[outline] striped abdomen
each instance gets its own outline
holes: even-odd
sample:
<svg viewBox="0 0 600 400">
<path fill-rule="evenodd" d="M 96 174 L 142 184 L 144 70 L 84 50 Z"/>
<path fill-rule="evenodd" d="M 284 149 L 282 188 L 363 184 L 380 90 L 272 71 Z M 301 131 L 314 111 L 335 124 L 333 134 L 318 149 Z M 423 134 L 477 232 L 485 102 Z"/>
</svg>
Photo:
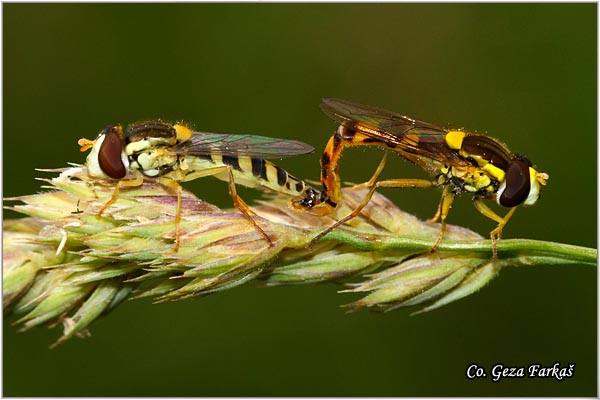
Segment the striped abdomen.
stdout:
<svg viewBox="0 0 600 400">
<path fill-rule="evenodd" d="M 284 169 L 268 161 L 263 159 L 245 156 L 233 156 L 214 154 L 212 155 L 198 155 L 185 157 L 185 162 L 190 168 L 191 172 L 203 170 L 223 166 L 229 166 L 232 170 L 235 182 L 247 187 L 261 187 L 265 188 L 294 197 L 301 197 L 310 196 L 320 198 L 320 192 L 312 188 L 302 180 L 297 178 L 290 174 Z M 219 179 L 226 180 L 230 180 L 225 172 L 215 175 Z"/>
</svg>

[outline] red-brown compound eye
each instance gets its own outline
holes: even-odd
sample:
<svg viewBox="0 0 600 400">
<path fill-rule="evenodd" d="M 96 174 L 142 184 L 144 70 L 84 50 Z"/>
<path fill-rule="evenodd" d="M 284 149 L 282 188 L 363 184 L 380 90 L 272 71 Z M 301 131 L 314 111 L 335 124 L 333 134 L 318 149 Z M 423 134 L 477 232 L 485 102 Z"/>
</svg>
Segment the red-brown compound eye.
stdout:
<svg viewBox="0 0 600 400">
<path fill-rule="evenodd" d="M 126 168 L 123 163 L 122 156 L 123 145 L 121 139 L 114 130 L 105 134 L 104 140 L 98 152 L 98 162 L 100 167 L 105 174 L 111 178 L 116 179 L 122 179 L 126 174 Z"/>
<path fill-rule="evenodd" d="M 531 187 L 529 168 L 532 164 L 526 159 L 516 160 L 512 161 L 506 171 L 505 188 L 499 198 L 499 204 L 506 207 L 513 207 L 519 205 L 525 201 L 529 194 Z"/>
</svg>

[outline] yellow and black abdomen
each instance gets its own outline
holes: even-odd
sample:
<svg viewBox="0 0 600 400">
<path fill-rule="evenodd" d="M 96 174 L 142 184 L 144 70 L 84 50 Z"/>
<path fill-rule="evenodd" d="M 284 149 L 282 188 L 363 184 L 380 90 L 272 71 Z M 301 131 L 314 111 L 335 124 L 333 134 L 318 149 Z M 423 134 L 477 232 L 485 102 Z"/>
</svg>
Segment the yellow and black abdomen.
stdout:
<svg viewBox="0 0 600 400">
<path fill-rule="evenodd" d="M 260 158 L 245 156 L 233 156 L 217 154 L 207 155 L 182 156 L 181 166 L 187 168 L 189 172 L 205 170 L 222 167 L 230 167 L 235 183 L 252 188 L 258 187 L 267 189 L 294 197 L 298 197 L 305 196 L 309 193 L 319 192 L 312 188 L 302 180 L 295 177 L 282 168 L 269 161 Z M 225 181 L 229 180 L 228 172 L 222 172 L 214 176 Z"/>
</svg>

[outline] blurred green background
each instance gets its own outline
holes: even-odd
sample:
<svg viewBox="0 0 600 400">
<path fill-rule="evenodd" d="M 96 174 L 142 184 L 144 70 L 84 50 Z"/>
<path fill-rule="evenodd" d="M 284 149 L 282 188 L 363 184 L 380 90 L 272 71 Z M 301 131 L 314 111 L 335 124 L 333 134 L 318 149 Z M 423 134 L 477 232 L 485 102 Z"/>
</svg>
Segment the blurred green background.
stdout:
<svg viewBox="0 0 600 400">
<path fill-rule="evenodd" d="M 3 4 L 4 86 L 4 197 L 40 191 L 37 168 L 54 168 L 85 160 L 76 143 L 79 137 L 93 138 L 103 126 L 151 118 L 189 121 L 196 129 L 228 133 L 247 133 L 303 140 L 317 148 L 317 153 L 280 162 L 295 175 L 317 180 L 320 152 L 336 125 L 318 111 L 321 97 L 340 97 L 385 108 L 442 125 L 451 124 L 487 133 L 507 143 L 513 151 L 525 153 L 550 179 L 537 206 L 520 209 L 504 231 L 505 237 L 523 237 L 596 247 L 597 5 L 590 4 Z M 201 299 L 156 305 L 141 300 L 129 302 L 92 326 L 92 338 L 74 339 L 53 351 L 47 348 L 60 334 L 59 329 L 17 333 L 13 317 L 4 321 L 4 396 L 591 396 L 597 396 L 597 284 L 595 267 L 573 266 L 506 269 L 483 291 L 432 313 L 410 316 L 411 309 L 381 314 L 364 311 L 348 315 L 339 306 L 357 298 L 336 292 L 343 287 L 331 284 L 260 289 L 256 283 Z M 577 363 L 574 376 L 561 382 L 550 379 L 467 380 L 464 371 L 472 362 L 489 369 L 498 362 L 509 366 L 548 365 Z M 380 149 L 350 149 L 340 163 L 343 179 L 359 182 L 369 177 L 381 157 Z M 383 190 L 401 207 L 425 218 L 432 216 L 440 198 L 436 190 Z M 456 202 L 448 222 L 464 225 L 486 236 L 494 225 L 476 212 L 467 195 Z M 225 183 L 208 177 L 185 185 L 201 197 L 225 207 L 232 206 Z M 386 177 L 424 177 L 423 172 L 394 156 L 385 172 Z M 258 192 L 240 189 L 242 197 L 251 202 Z M 14 218 L 17 214 L 5 211 L 4 218 Z"/>
</svg>

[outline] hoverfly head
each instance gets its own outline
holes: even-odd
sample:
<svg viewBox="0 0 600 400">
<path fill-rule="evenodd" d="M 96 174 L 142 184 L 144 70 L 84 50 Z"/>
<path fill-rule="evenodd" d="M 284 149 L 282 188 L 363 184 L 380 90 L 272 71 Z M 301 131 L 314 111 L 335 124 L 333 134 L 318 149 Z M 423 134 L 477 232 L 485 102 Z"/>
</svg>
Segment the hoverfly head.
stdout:
<svg viewBox="0 0 600 400">
<path fill-rule="evenodd" d="M 514 207 L 522 204 L 528 206 L 535 204 L 540 196 L 541 186 L 545 185 L 548 178 L 548 174 L 539 172 L 534 169 L 530 161 L 525 156 L 517 156 L 508 166 L 505 172 L 505 178 L 500 187 L 497 193 L 497 203 L 502 206 L 507 207 Z"/>
<path fill-rule="evenodd" d="M 95 178 L 103 178 L 120 179 L 126 176 L 129 166 L 129 161 L 127 156 L 124 151 L 124 143 L 122 127 L 119 125 L 111 125 L 103 129 L 95 140 L 91 141 L 87 139 L 80 139 L 78 143 L 81 147 L 81 152 L 91 148 L 91 150 L 86 160 L 86 164 L 89 175 Z"/>
</svg>

